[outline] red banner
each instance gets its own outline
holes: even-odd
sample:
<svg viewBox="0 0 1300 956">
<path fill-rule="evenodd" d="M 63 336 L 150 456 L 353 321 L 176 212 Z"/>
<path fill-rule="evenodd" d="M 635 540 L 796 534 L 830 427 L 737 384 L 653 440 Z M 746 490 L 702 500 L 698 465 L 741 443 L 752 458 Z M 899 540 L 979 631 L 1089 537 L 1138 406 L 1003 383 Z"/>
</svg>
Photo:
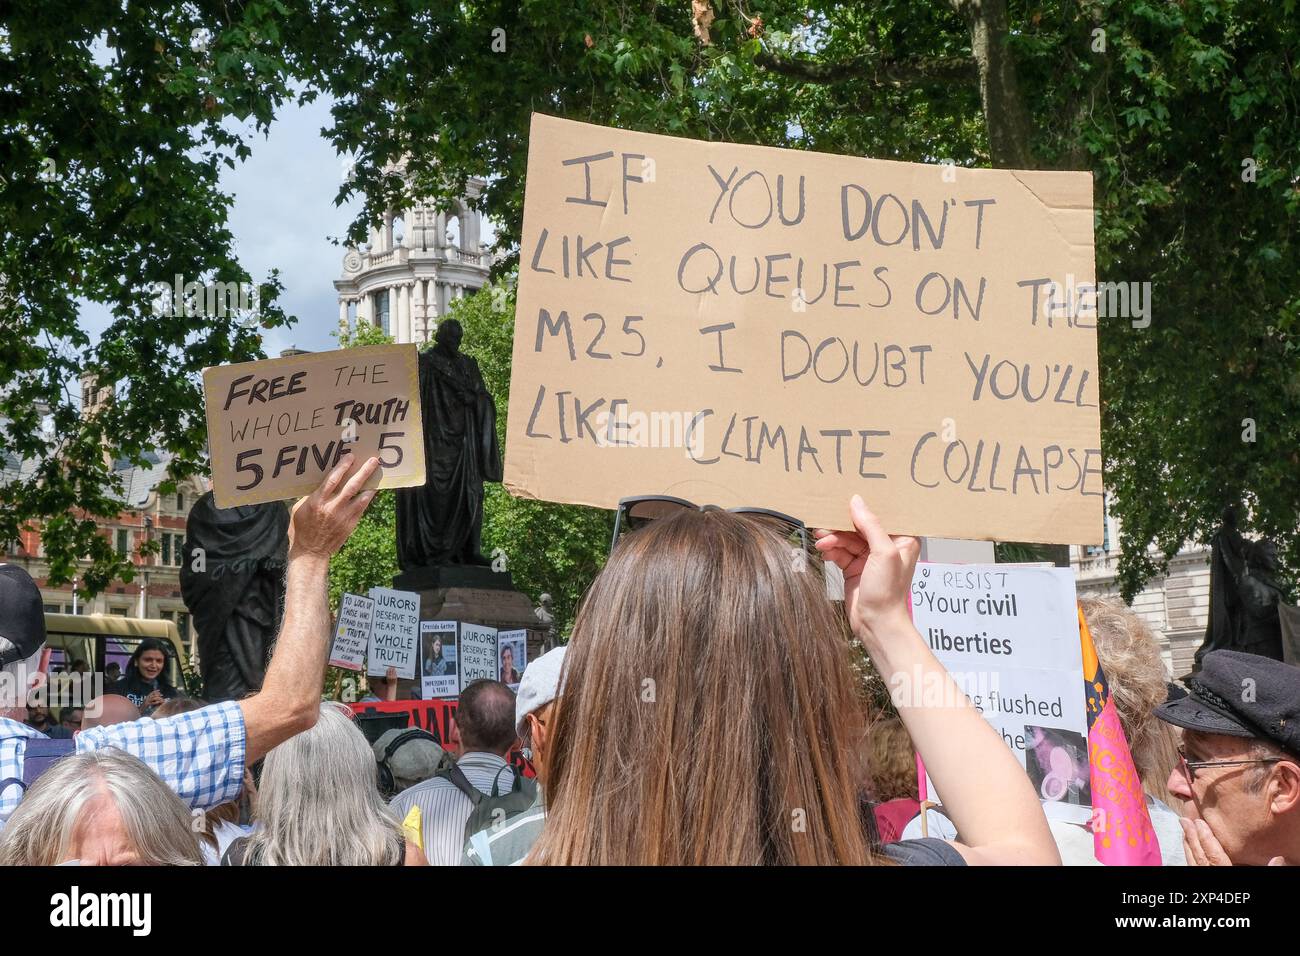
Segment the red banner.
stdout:
<svg viewBox="0 0 1300 956">
<path fill-rule="evenodd" d="M 380 701 L 358 702 L 349 705 L 358 717 L 407 714 L 406 724 L 398 726 L 417 727 L 426 730 L 448 751 L 459 756 L 461 749 L 459 737 L 455 724 L 455 716 L 458 705 L 457 699 L 436 699 L 430 700 Z M 528 777 L 535 777 L 535 772 L 530 762 L 525 759 L 520 751 L 512 750 L 508 761 Z"/>
</svg>

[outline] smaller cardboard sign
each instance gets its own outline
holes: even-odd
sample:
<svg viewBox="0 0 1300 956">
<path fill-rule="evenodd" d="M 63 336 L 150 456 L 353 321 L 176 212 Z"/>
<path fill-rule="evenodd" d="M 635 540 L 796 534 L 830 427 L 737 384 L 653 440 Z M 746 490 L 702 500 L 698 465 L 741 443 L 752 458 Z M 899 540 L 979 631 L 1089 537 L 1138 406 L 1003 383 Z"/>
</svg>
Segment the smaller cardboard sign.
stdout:
<svg viewBox="0 0 1300 956">
<path fill-rule="evenodd" d="M 374 601 L 371 634 L 368 649 L 368 676 L 384 677 L 388 667 L 395 667 L 399 678 L 412 679 L 416 678 L 416 661 L 418 654 L 420 614 L 420 594 L 377 587 L 369 590 L 369 595 Z"/>
<path fill-rule="evenodd" d="M 459 689 L 457 670 L 457 621 L 420 621 L 421 645 L 421 698 L 427 700 L 457 696 Z"/>
<path fill-rule="evenodd" d="M 373 617 L 374 601 L 368 597 L 344 592 L 341 599 L 334 640 L 330 655 L 329 665 L 357 671 L 362 669 L 369 642 Z"/>
<path fill-rule="evenodd" d="M 512 689 L 517 691 L 523 673 L 527 664 L 527 630 L 516 630 L 502 631 L 498 632 L 498 661 L 499 679 Z"/>
<path fill-rule="evenodd" d="M 458 662 L 460 691 L 474 681 L 483 679 L 498 680 L 497 632 L 495 628 L 467 623 L 461 623 L 458 644 Z"/>
<path fill-rule="evenodd" d="M 360 461 L 377 455 L 382 467 L 369 487 L 392 488 L 424 485 L 426 475 L 416 345 L 411 344 L 362 347 L 208 368 L 203 373 L 213 493 L 219 509 L 310 495 L 348 450 Z"/>
</svg>

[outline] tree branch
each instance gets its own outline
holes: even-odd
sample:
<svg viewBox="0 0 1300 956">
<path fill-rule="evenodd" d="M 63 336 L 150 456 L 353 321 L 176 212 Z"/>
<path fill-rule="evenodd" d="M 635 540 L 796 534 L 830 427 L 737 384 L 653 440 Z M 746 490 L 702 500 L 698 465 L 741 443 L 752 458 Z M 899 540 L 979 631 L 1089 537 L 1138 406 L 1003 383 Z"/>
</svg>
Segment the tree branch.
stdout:
<svg viewBox="0 0 1300 956">
<path fill-rule="evenodd" d="M 755 55 L 755 62 L 759 67 L 778 74 L 812 83 L 832 84 L 848 80 L 865 79 L 877 86 L 901 87 L 931 83 L 976 83 L 979 79 L 977 63 L 970 57 L 917 57 L 891 61 L 875 57 L 861 57 L 837 63 L 831 63 L 800 58 L 786 58 L 777 56 L 764 50 Z"/>
</svg>

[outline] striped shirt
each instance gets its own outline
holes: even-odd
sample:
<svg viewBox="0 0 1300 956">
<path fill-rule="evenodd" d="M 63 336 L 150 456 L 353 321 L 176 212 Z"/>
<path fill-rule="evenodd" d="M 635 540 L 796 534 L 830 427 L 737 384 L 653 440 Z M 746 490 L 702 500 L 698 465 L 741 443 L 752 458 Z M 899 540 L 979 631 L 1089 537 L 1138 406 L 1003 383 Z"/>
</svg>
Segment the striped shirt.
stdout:
<svg viewBox="0 0 1300 956">
<path fill-rule="evenodd" d="M 505 821 L 499 826 L 490 827 L 472 835 L 466 845 L 461 866 L 516 866 L 521 864 L 541 834 L 545 821 L 545 809 L 542 792 L 539 786 L 537 797 L 532 805 L 525 811 Z"/>
<path fill-rule="evenodd" d="M 242 792 L 246 739 L 242 710 L 237 702 L 229 701 L 163 719 L 146 718 L 85 730 L 75 736 L 75 752 L 82 753 L 114 747 L 142 760 L 192 809 L 208 809 L 234 799 Z M 0 781 L 22 778 L 24 757 L 28 740 L 46 737 L 38 731 L 8 718 L 0 718 Z M 17 807 L 22 795 L 22 787 L 13 783 L 0 792 L 0 828 Z"/>
<path fill-rule="evenodd" d="M 465 840 L 465 826 L 473 810 L 473 804 L 449 779 L 433 777 L 401 792 L 389 803 L 399 820 L 405 819 L 412 806 L 418 806 L 421 810 L 423 833 L 423 849 L 430 866 L 454 866 L 460 864 Z M 513 773 L 507 761 L 498 755 L 482 752 L 468 752 L 457 761 L 457 765 L 471 784 L 485 795 L 490 795 L 496 781 L 498 794 L 509 793 L 514 782 Z"/>
</svg>

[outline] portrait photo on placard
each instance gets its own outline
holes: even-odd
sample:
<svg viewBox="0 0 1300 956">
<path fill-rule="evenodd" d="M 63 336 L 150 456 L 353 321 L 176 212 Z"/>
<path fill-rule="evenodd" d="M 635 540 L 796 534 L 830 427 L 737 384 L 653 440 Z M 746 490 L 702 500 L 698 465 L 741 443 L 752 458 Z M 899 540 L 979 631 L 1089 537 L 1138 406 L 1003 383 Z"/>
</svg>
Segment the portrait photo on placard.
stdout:
<svg viewBox="0 0 1300 956">
<path fill-rule="evenodd" d="M 457 626 L 455 621 L 421 621 L 420 655 L 421 699 L 428 699 L 455 696 L 458 692 L 456 630 Z"/>
<path fill-rule="evenodd" d="M 1040 798 L 1044 800 L 1085 806 L 1091 804 L 1089 757 L 1087 740 L 1077 732 L 1061 729 L 1026 725 L 1024 729 L 1026 770 Z"/>
<path fill-rule="evenodd" d="M 513 689 L 517 689 L 527 663 L 526 656 L 527 630 L 499 631 L 498 638 L 498 649 L 499 679 Z"/>
</svg>

